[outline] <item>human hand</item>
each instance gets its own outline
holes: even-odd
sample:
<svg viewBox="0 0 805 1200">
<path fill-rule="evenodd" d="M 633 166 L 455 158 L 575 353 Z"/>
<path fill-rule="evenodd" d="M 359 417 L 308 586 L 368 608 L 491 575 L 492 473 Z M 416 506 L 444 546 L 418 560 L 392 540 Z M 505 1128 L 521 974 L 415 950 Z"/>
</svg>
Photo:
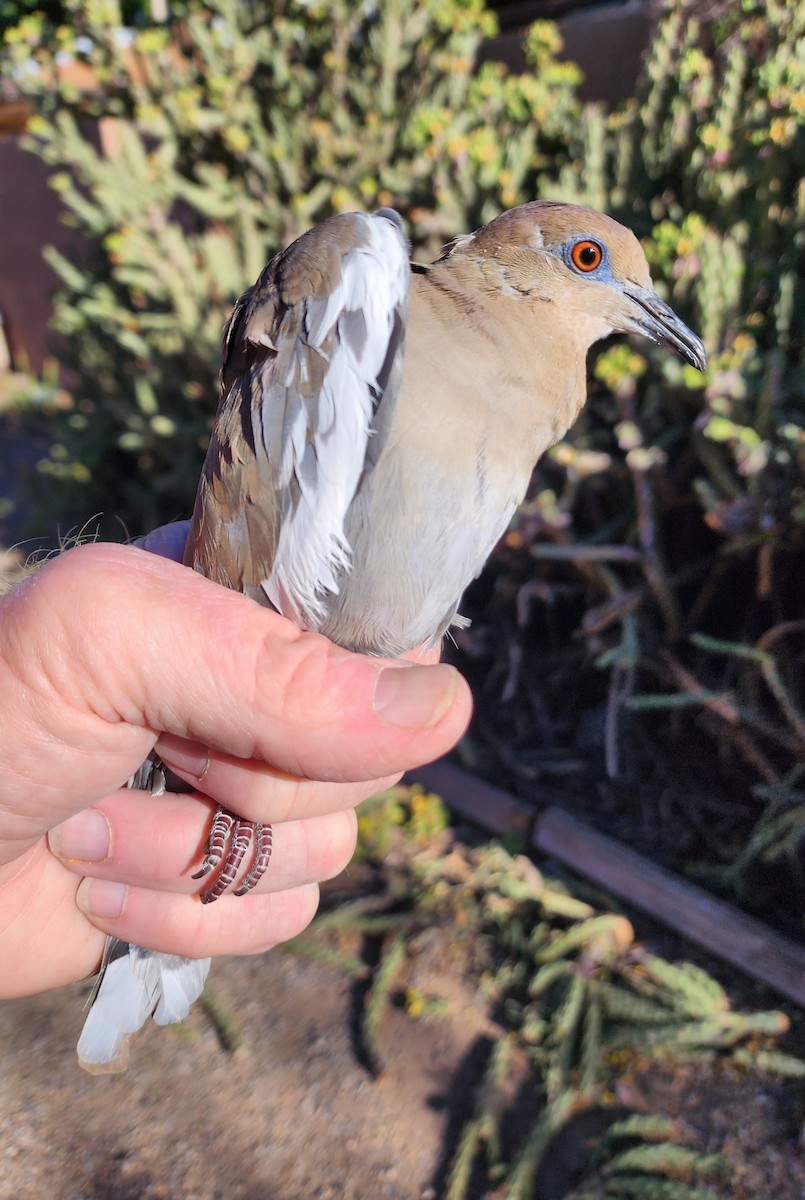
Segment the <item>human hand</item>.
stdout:
<svg viewBox="0 0 805 1200">
<path fill-rule="evenodd" d="M 106 934 L 171 953 L 194 957 L 259 952 L 299 933 L 318 906 L 318 883 L 338 872 L 352 856 L 355 840 L 354 804 L 394 781 L 401 771 L 435 758 L 453 745 L 466 727 L 471 704 L 467 685 L 451 667 L 375 659 L 350 653 L 161 556 L 180 556 L 186 525 L 152 534 L 143 548 L 89 544 L 62 554 L 0 600 L 0 958 L 9 965 L 0 978 L 0 996 L 26 995 L 81 978 L 97 970 Z M 274 852 L 270 869 L 253 894 L 201 907 L 191 875 L 199 865 L 211 815 L 218 803 L 251 819 L 274 823 Z M 124 783 L 153 747 L 176 774 L 205 793 L 150 795 L 125 789 Z"/>
</svg>

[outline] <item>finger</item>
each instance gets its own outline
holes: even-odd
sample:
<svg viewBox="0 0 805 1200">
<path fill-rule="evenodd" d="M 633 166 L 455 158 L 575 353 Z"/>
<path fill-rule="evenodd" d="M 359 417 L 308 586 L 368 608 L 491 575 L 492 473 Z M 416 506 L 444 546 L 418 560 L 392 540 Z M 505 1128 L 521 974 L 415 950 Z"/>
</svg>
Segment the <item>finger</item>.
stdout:
<svg viewBox="0 0 805 1200">
<path fill-rule="evenodd" d="M 51 854 L 43 838 L 35 847 L 11 865 L 0 869 L 0 942 L 3 948 L 3 962 L 14 967 L 0 971 L 0 997 L 9 998 L 34 994 L 85 978 L 98 968 L 105 940 L 102 932 L 90 923 L 76 905 L 75 897 L 79 881 Z"/>
<path fill-rule="evenodd" d="M 314 884 L 270 894 L 251 894 L 242 898 L 224 896 L 214 905 L 202 906 L 196 897 L 165 893 L 103 880 L 84 878 L 78 889 L 75 901 L 93 925 L 107 933 L 152 949 L 182 956 L 199 957 L 261 953 L 299 934 L 312 920 L 318 905 L 318 886 Z"/>
<path fill-rule="evenodd" d="M 155 750 L 173 772 L 224 807 L 250 820 L 268 822 L 281 822 L 333 812 L 358 803 L 398 783 L 402 772 L 379 779 L 353 784 L 312 781 L 280 772 L 270 765 L 253 760 L 240 760 L 213 751 L 199 743 L 165 734 L 158 740 Z M 406 657 L 430 664 L 439 662 L 439 647 L 414 651 Z"/>
<path fill-rule="evenodd" d="M 189 737 L 239 759 L 259 758 L 290 774 L 321 780 L 364 780 L 393 774 L 438 757 L 454 744 L 468 723 L 471 704 L 468 686 L 452 667 L 415 665 L 348 653 L 315 634 L 300 632 L 291 622 L 181 566 L 131 547 L 96 544 L 83 546 L 57 557 L 15 594 L 20 603 L 5 623 L 6 653 L 11 655 L 10 683 L 27 689 L 21 711 L 57 736 L 62 748 L 62 776 L 56 805 L 68 790 L 77 809 L 120 786 L 122 770 L 133 770 L 153 743 L 152 729 Z M 42 770 L 41 787 L 52 789 L 52 771 Z"/>
<path fill-rule="evenodd" d="M 213 806 L 201 796 L 169 794 L 157 797 L 142 794 L 134 800 L 131 792 L 119 791 L 93 809 L 83 811 L 50 833 L 50 847 L 72 873 L 149 888 L 196 895 L 202 885 L 191 877 L 201 864 Z M 349 809 L 314 818 L 277 824 L 273 828 L 273 849 L 269 868 L 257 886 L 256 891 L 275 892 L 334 877 L 348 864 L 355 850 L 357 821 L 354 810 Z"/>
<path fill-rule="evenodd" d="M 198 743 L 163 734 L 155 748 L 164 763 L 176 774 L 222 806 L 248 819 L 266 822 L 281 822 L 320 815 L 353 806 L 399 781 L 399 773 L 384 778 L 357 783 L 335 783 L 311 781 L 283 773 L 257 760 L 243 760 L 211 751 Z"/>
</svg>

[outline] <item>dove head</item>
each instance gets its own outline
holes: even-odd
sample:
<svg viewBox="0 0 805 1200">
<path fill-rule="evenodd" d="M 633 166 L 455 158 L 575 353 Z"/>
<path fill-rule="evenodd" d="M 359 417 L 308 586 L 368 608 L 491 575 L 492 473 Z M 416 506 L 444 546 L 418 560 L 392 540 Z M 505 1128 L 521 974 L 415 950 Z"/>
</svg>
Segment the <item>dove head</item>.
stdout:
<svg viewBox="0 0 805 1200">
<path fill-rule="evenodd" d="M 635 234 L 611 218 L 585 207 L 550 201 L 534 201 L 505 212 L 477 232 L 460 240 L 455 248 L 461 255 L 483 259 L 492 285 L 526 296 L 539 307 L 553 304 L 564 322 L 589 344 L 614 332 L 639 333 L 674 350 L 687 362 L 702 371 L 706 365 L 706 352 L 700 339 L 655 292 L 644 252 Z"/>
</svg>

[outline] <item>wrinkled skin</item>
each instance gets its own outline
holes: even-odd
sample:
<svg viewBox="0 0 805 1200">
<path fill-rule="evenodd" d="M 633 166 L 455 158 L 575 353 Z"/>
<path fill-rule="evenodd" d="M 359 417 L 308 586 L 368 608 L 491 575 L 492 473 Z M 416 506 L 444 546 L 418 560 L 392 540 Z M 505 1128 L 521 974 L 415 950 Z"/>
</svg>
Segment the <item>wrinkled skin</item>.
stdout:
<svg viewBox="0 0 805 1200">
<path fill-rule="evenodd" d="M 159 530 L 140 548 L 97 544 L 78 547 L 55 558 L 0 600 L 0 935 L 0 958 L 15 968 L 2 974 L 2 996 L 30 994 L 85 977 L 98 969 L 106 933 L 171 953 L 195 957 L 261 952 L 305 928 L 318 906 L 318 884 L 343 868 L 355 848 L 355 805 L 412 767 L 448 751 L 466 728 L 471 704 L 468 687 L 453 669 L 419 654 L 416 666 L 352 654 L 180 566 L 186 525 Z M 270 871 L 251 896 L 201 908 L 191 876 L 199 864 L 212 810 L 219 803 L 251 819 L 274 823 L 275 848 Z M 151 797 L 121 787 L 153 747 L 178 776 L 204 791 Z"/>
</svg>

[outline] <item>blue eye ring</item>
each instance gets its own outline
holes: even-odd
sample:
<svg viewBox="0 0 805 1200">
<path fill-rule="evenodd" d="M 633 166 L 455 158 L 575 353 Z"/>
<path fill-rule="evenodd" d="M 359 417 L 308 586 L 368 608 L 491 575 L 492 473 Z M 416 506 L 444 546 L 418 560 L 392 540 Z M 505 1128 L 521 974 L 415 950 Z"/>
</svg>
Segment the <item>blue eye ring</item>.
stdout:
<svg viewBox="0 0 805 1200">
<path fill-rule="evenodd" d="M 582 275 L 593 275 L 607 264 L 607 254 L 606 247 L 594 238 L 588 237 L 580 237 L 565 248 L 565 262 Z"/>
</svg>

